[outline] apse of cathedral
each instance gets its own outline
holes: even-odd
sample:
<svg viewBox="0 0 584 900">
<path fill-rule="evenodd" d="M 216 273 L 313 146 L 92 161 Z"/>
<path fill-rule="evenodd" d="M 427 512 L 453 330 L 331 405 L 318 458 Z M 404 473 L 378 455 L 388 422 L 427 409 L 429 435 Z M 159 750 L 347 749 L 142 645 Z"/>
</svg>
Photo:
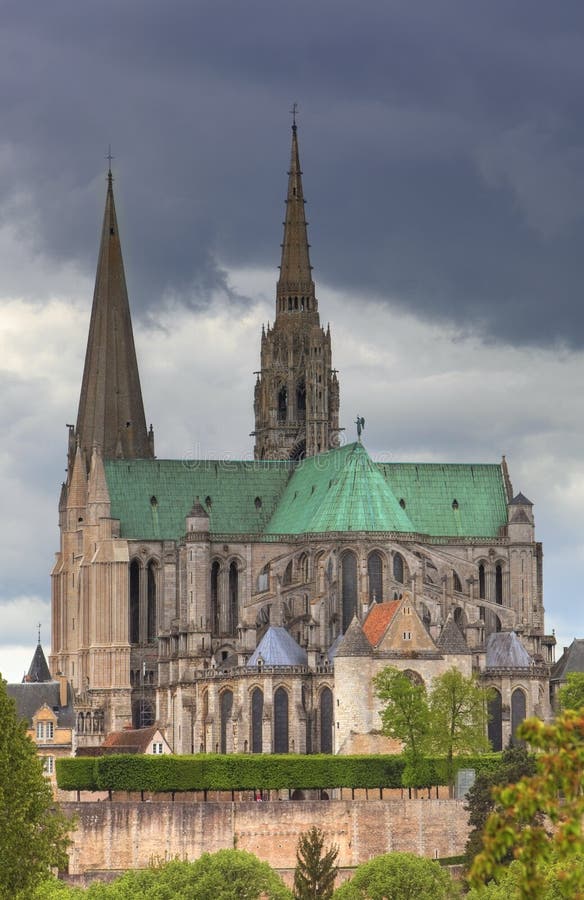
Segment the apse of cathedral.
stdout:
<svg viewBox="0 0 584 900">
<path fill-rule="evenodd" d="M 541 544 L 536 541 L 532 502 L 513 490 L 506 461 L 478 464 L 374 462 L 359 438 L 340 446 L 339 381 L 333 363 L 331 332 L 321 326 L 309 252 L 297 127 L 294 121 L 283 239 L 274 323 L 262 332 L 254 404 L 254 462 L 156 459 L 153 430 L 146 425 L 110 170 L 77 423 L 69 428 L 68 469 L 59 504 L 60 547 L 52 573 L 52 675 L 63 674 L 72 686 L 77 714 L 77 743 L 80 750 L 99 746 L 108 732 L 157 723 L 175 752 L 366 752 L 381 748 L 379 708 L 370 683 L 377 672 L 391 664 L 426 684 L 453 665 L 493 688 L 488 731 L 495 750 L 506 744 L 525 715 L 550 716 L 549 677 L 556 639 L 544 633 Z"/>
</svg>

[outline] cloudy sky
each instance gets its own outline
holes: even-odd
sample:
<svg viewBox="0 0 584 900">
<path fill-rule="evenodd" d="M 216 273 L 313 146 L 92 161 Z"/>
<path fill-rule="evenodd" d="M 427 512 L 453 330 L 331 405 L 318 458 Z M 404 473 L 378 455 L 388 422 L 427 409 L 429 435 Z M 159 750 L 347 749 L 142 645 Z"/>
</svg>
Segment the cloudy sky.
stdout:
<svg viewBox="0 0 584 900">
<path fill-rule="evenodd" d="M 273 317 L 290 140 L 290 105 L 300 103 L 299 134 L 315 277 L 323 322 L 330 321 L 342 394 L 342 418 L 349 437 L 356 413 L 366 416 L 365 444 L 374 457 L 390 460 L 497 461 L 506 453 L 514 487 L 534 501 L 538 538 L 543 540 L 547 630 L 555 629 L 560 647 L 584 633 L 579 574 L 584 560 L 584 429 L 581 386 L 584 381 L 584 10 L 581 2 L 438 0 L 297 0 L 291 5 L 272 0 L 106 0 L 89 2 L 32 0 L 3 6 L 0 39 L 0 479 L 1 498 L 0 672 L 19 681 L 35 649 L 38 622 L 44 646 L 50 649 L 49 572 L 58 543 L 57 502 L 65 465 L 66 425 L 76 416 L 104 199 L 107 144 L 112 145 L 116 198 L 148 421 L 154 423 L 159 457 L 198 455 L 245 457 L 251 454 L 253 370 L 258 366 L 260 325 Z"/>
</svg>

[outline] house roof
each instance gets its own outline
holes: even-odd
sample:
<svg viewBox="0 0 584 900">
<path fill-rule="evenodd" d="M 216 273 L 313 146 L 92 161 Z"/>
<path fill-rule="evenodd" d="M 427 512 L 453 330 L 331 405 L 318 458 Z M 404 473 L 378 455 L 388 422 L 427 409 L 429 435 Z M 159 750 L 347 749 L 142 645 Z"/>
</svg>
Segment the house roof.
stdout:
<svg viewBox="0 0 584 900">
<path fill-rule="evenodd" d="M 565 648 L 562 656 L 558 659 L 553 668 L 551 676 L 552 680 L 564 680 L 569 673 L 576 672 L 584 672 L 584 639 L 574 639 L 569 647 Z"/>
<path fill-rule="evenodd" d="M 524 505 L 533 506 L 533 504 L 523 493 L 519 492 L 509 503 L 510 506 L 517 505 Z"/>
<path fill-rule="evenodd" d="M 74 727 L 75 721 L 75 715 L 73 707 L 72 694 L 70 685 L 67 686 L 67 696 L 68 704 L 64 708 L 60 704 L 60 682 L 50 681 L 46 682 L 25 682 L 7 685 L 7 694 L 15 700 L 17 712 L 20 718 L 25 719 L 31 727 L 33 717 L 45 703 L 57 715 L 57 722 L 60 727 Z"/>
<path fill-rule="evenodd" d="M 377 646 L 385 633 L 399 606 L 401 601 L 397 600 L 374 604 L 371 608 L 362 627 L 363 633 L 373 648 Z"/>
<path fill-rule="evenodd" d="M 291 461 L 167 460 L 104 460 L 104 468 L 111 501 L 111 516 L 120 520 L 121 536 L 133 540 L 179 539 L 185 534 L 185 518 L 192 508 L 193 498 L 198 495 L 209 517 L 210 534 L 250 534 L 270 540 L 285 534 L 367 531 L 427 534 L 434 537 L 498 536 L 500 528 L 508 522 L 503 473 L 500 464 L 373 463 L 362 443 L 355 443 L 295 463 Z"/>
<path fill-rule="evenodd" d="M 449 655 L 456 654 L 468 654 L 470 651 L 463 635 L 458 625 L 450 613 L 439 637 L 435 645 L 444 653 Z"/>
<path fill-rule="evenodd" d="M 247 667 L 257 667 L 260 656 L 265 666 L 306 666 L 308 661 L 306 650 L 300 646 L 283 626 L 270 626 L 264 635 L 247 663 Z"/>
<path fill-rule="evenodd" d="M 532 658 L 526 650 L 515 632 L 501 632 L 490 634 L 487 639 L 486 652 L 486 668 L 529 668 L 533 663 Z"/>
<path fill-rule="evenodd" d="M 365 635 L 358 619 L 354 617 L 337 648 L 335 658 L 343 657 L 366 656 L 371 656 L 372 652 L 372 647 Z"/>
<path fill-rule="evenodd" d="M 116 732 L 110 732 L 103 742 L 102 747 L 106 752 L 113 751 L 117 753 L 144 753 L 157 732 L 159 731 L 159 726 L 154 725 L 147 728 L 137 729 L 127 729 Z"/>
<path fill-rule="evenodd" d="M 39 641 L 37 646 L 30 665 L 26 678 L 27 682 L 49 682 L 53 680 L 42 647 Z"/>
</svg>

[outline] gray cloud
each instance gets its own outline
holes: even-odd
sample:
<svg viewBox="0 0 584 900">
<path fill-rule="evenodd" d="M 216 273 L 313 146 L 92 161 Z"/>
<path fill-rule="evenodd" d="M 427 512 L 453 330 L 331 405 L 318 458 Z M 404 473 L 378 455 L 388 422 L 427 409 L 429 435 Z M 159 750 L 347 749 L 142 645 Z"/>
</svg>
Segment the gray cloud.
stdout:
<svg viewBox="0 0 584 900">
<path fill-rule="evenodd" d="M 40 253 L 92 272 L 96 258 L 107 142 L 114 144 L 117 197 L 133 307 L 152 316 L 168 296 L 190 307 L 206 306 L 215 287 L 226 286 L 221 264 L 277 266 L 288 150 L 287 109 L 294 98 L 301 102 L 302 153 L 316 278 L 343 289 L 399 303 L 420 315 L 481 328 L 486 336 L 542 344 L 559 340 L 580 346 L 584 179 L 584 135 L 580 89 L 584 74 L 584 11 L 574 2 L 552 10 L 547 3 L 471 5 L 453 0 L 432 4 L 323 1 L 315 5 L 302 0 L 291 8 L 264 0 L 159 4 L 149 0 L 81 7 L 69 0 L 6 11 L 0 43 L 0 105 L 3 115 L 3 143 L 0 149 L 0 222 L 9 222 Z"/>
</svg>

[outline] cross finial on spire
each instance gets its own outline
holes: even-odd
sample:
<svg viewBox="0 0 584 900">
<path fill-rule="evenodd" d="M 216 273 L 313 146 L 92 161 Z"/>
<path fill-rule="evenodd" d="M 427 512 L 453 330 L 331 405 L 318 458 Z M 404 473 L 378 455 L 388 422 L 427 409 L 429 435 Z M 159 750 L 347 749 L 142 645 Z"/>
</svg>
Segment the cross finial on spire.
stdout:
<svg viewBox="0 0 584 900">
<path fill-rule="evenodd" d="M 108 147 L 108 152 L 105 158 L 108 160 L 108 177 L 111 178 L 112 174 L 111 167 L 111 163 L 114 158 L 116 158 L 112 155 L 111 148 L 111 144 L 109 144 Z"/>
<path fill-rule="evenodd" d="M 290 111 L 291 114 L 293 119 L 293 127 L 295 130 L 296 126 L 296 115 L 298 111 L 298 103 L 294 102 Z"/>
<path fill-rule="evenodd" d="M 38 638 L 37 643 L 40 644 L 41 640 L 41 623 L 38 623 L 37 630 L 38 628 Z"/>
</svg>

